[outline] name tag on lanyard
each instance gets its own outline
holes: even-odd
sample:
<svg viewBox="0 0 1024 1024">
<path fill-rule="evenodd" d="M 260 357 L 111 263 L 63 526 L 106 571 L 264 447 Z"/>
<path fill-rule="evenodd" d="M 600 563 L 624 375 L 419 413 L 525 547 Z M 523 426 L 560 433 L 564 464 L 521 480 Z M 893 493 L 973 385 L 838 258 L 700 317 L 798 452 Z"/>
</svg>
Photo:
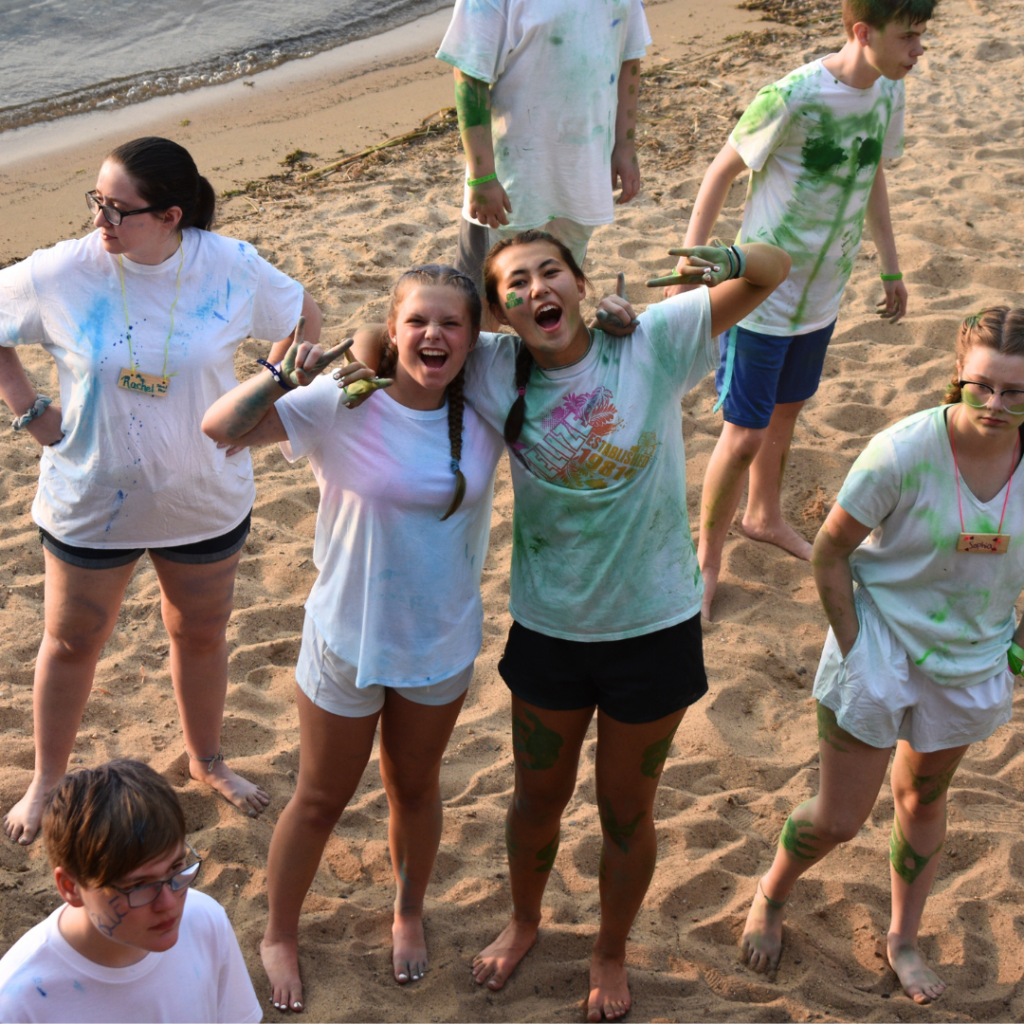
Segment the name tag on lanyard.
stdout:
<svg viewBox="0 0 1024 1024">
<path fill-rule="evenodd" d="M 956 551 L 977 554 L 1002 554 L 1006 553 L 1011 537 L 1001 533 L 960 533 Z"/>
<path fill-rule="evenodd" d="M 118 386 L 134 392 L 162 397 L 166 395 L 170 385 L 170 378 L 160 375 L 145 373 L 139 370 L 133 371 L 129 368 L 123 368 L 119 371 L 118 380 Z"/>
</svg>

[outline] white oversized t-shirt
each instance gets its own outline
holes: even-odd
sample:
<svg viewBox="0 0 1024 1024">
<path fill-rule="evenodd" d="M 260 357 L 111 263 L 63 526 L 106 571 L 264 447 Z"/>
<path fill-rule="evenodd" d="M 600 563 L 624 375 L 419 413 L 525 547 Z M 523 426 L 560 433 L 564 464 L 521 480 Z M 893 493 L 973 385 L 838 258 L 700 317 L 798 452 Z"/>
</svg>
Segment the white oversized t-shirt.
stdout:
<svg viewBox="0 0 1024 1024">
<path fill-rule="evenodd" d="M 491 128 L 497 176 L 513 204 L 508 223 L 519 230 L 540 227 L 552 219 L 567 218 L 581 225 L 600 225 L 614 220 L 611 177 L 620 68 L 624 61 L 642 58 L 651 42 L 641 0 L 456 0 L 453 17 L 436 57 L 491 85 Z M 465 189 L 463 217 L 469 221 L 469 188 Z"/>
<path fill-rule="evenodd" d="M 510 462 L 515 495 L 510 610 L 516 622 L 542 634 L 578 641 L 608 641 L 649 633 L 683 622 L 699 612 L 704 589 L 688 522 L 681 400 L 718 362 L 718 348 L 711 334 L 709 290 L 701 288 L 648 307 L 633 335 L 618 339 L 595 329 L 589 353 L 570 367 L 546 371 L 534 366 L 526 391 L 526 421 Z M 466 397 L 493 426 L 500 428 L 517 396 L 514 366 L 519 338 L 484 334 L 467 362 Z"/>
<path fill-rule="evenodd" d="M 229 459 L 199 428 L 205 409 L 236 384 L 232 355 L 247 335 L 274 342 L 288 336 L 301 314 L 303 287 L 270 265 L 247 243 L 190 227 L 183 232 L 183 251 L 156 265 L 140 265 L 122 257 L 124 292 L 117 257 L 104 251 L 98 230 L 79 240 L 62 242 L 0 272 L 0 346 L 39 344 L 56 360 L 65 437 L 57 445 L 43 448 L 38 491 L 31 510 L 36 523 L 67 544 L 105 549 L 188 544 L 216 537 L 240 524 L 255 498 L 251 460 L 247 451 Z M 165 360 L 171 384 L 165 397 L 137 393 L 118 386 L 120 369 L 129 367 L 125 303 L 135 361 L 144 373 L 162 374 Z"/>
<path fill-rule="evenodd" d="M 741 323 L 750 330 L 774 336 L 805 334 L 826 326 L 837 318 L 842 296 L 860 247 L 867 202 L 881 158 L 897 158 L 903 151 L 905 83 L 880 77 L 869 89 L 856 89 L 834 78 L 819 58 L 760 91 L 732 131 L 729 140 L 751 171 L 739 241 L 766 242 L 783 248 L 794 259 L 788 278 Z"/>
<path fill-rule="evenodd" d="M 502 450 L 502 438 L 468 407 L 464 409 L 461 468 L 466 480 L 466 493 L 460 508 L 443 523 L 441 519 L 454 497 L 455 479 L 451 466 L 447 403 L 439 410 L 421 411 L 405 407 L 381 391 L 353 410 L 347 409 L 337 383 L 328 375 L 283 397 L 275 404 L 289 439 L 280 446 L 289 462 L 307 455 L 321 491 L 312 559 L 320 572 L 305 606 L 332 652 L 359 669 L 355 685 L 424 686 L 444 681 L 472 664 L 482 644 L 481 574 L 488 546 L 495 466 Z"/>
<path fill-rule="evenodd" d="M 14 1024 L 37 1022 L 44 1024 L 120 1022 L 169 1022 L 259 1022 L 263 1015 L 229 919 L 221 906 L 209 896 L 194 889 L 188 891 L 176 944 L 166 952 L 151 952 L 135 965 L 122 968 L 102 967 L 78 953 L 60 933 L 58 921 L 66 906 L 62 905 L 18 940 L 0 961 L 0 1020 Z"/>
<path fill-rule="evenodd" d="M 955 550 L 961 530 L 954 465 L 946 418 L 958 405 L 930 409 L 914 414 L 875 436 L 855 462 L 837 498 L 838 505 L 873 532 L 850 556 L 854 579 L 867 588 L 880 614 L 918 667 L 941 686 L 967 687 L 984 681 L 1006 668 L 1006 655 L 1015 627 L 1014 605 L 1024 586 L 1024 472 L 1019 465 L 1013 475 L 1002 531 L 1012 538 L 1003 555 L 972 554 Z M 960 495 L 966 532 L 997 533 L 1006 493 L 1005 487 L 989 502 L 980 502 L 961 479 Z"/>
</svg>

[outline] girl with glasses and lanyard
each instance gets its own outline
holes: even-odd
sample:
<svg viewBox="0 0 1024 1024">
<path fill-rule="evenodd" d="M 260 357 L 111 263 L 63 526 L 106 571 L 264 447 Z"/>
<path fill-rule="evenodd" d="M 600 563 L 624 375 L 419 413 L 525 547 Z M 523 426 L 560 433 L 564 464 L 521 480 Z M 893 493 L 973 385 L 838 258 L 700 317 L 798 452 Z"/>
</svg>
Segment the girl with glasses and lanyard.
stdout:
<svg viewBox="0 0 1024 1024">
<path fill-rule="evenodd" d="M 1024 310 L 993 307 L 965 319 L 958 334 L 956 375 L 943 405 L 912 415 L 877 435 L 855 462 L 814 545 L 812 562 L 816 583 L 830 626 L 814 686 L 820 754 L 819 794 L 794 809 L 783 828 L 772 866 L 758 883 L 742 939 L 744 959 L 757 970 L 774 970 L 781 955 L 783 908 L 797 879 L 839 844 L 855 837 L 871 812 L 895 747 L 891 778 L 895 809 L 889 848 L 893 911 L 887 939 L 888 960 L 908 996 L 922 1004 L 936 999 L 946 987 L 918 950 L 918 932 L 945 838 L 948 787 L 970 745 L 984 740 L 1011 718 L 1014 680 L 1024 658 L 1024 629 L 1017 626 L 1014 605 L 1024 586 L 1024 475 L 1019 471 L 1024 423 Z"/>
<path fill-rule="evenodd" d="M 31 513 L 40 530 L 45 566 L 44 631 L 34 676 L 35 773 L 26 793 L 4 818 L 7 838 L 27 846 L 37 834 L 47 794 L 66 771 L 103 646 L 112 633 L 135 562 L 148 549 L 160 586 L 162 616 L 170 638 L 169 664 L 192 774 L 253 817 L 270 801 L 262 788 L 234 773 L 223 760 L 220 737 L 227 682 L 226 628 L 232 610 L 234 581 L 255 495 L 251 462 L 246 452 L 231 459 L 199 430 L 203 410 L 236 384 L 232 360 L 237 346 L 249 335 L 275 342 L 269 359 L 281 358 L 301 315 L 311 342 L 319 336 L 321 313 L 300 285 L 267 263 L 251 245 L 210 232 L 216 197 L 186 149 L 166 139 L 147 136 L 121 145 L 108 156 L 87 199 L 96 229 L 84 238 L 66 241 L 0 271 L 0 395 L 16 416 L 13 427 L 30 433 L 42 447 L 38 489 Z M 36 394 L 15 352 L 16 345 L 41 344 L 57 363 L 60 403 Z"/>
</svg>

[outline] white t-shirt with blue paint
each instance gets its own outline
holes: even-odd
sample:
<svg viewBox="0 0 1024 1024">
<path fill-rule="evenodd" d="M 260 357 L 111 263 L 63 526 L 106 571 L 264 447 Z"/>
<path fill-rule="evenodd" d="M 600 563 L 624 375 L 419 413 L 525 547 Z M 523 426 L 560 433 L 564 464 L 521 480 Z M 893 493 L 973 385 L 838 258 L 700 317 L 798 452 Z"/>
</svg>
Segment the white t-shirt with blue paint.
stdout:
<svg viewBox="0 0 1024 1024">
<path fill-rule="evenodd" d="M 967 687 L 984 681 L 1006 668 L 1006 653 L 1016 626 L 1014 606 L 1024 587 L 1024 472 L 1020 465 L 1014 472 L 1002 530 L 1012 538 L 1003 555 L 973 554 L 956 550 L 961 530 L 954 465 L 947 421 L 956 405 L 929 409 L 910 416 L 875 436 L 853 465 L 836 502 L 873 533 L 851 554 L 850 563 L 855 581 L 866 587 L 885 622 L 904 646 L 914 663 L 940 686 Z M 989 502 L 980 502 L 961 479 L 959 490 L 966 532 L 997 533 L 1007 493 L 1005 487 Z"/>
<path fill-rule="evenodd" d="M 269 264 L 247 243 L 190 227 L 183 232 L 182 250 L 158 265 L 142 265 L 122 257 L 124 292 L 118 258 L 103 250 L 99 231 L 32 254 L 28 259 L 0 271 L 0 346 L 39 344 L 54 358 L 58 372 L 64 439 L 42 451 L 38 490 L 31 510 L 36 524 L 70 545 L 107 549 L 190 544 L 222 535 L 243 521 L 255 498 L 252 465 L 247 451 L 229 458 L 199 429 L 205 409 L 237 384 L 232 361 L 236 348 L 248 336 L 275 342 L 289 335 L 301 314 L 303 287 Z M 170 374 L 170 386 L 165 396 L 142 394 L 117 386 L 121 369 L 129 366 L 125 305 L 134 360 L 145 374 Z"/>
<path fill-rule="evenodd" d="M 546 371 L 534 365 L 526 392 L 526 421 L 510 461 L 515 495 L 510 611 L 516 622 L 542 634 L 578 641 L 608 641 L 646 634 L 678 624 L 699 613 L 704 590 L 688 519 L 681 398 L 718 365 L 718 347 L 712 336 L 709 291 L 702 287 L 648 307 L 631 337 L 617 338 L 595 329 L 589 353 L 572 366 Z M 466 399 L 499 430 L 517 396 L 514 366 L 520 340 L 513 336 L 484 334 L 467 362 Z"/>
<path fill-rule="evenodd" d="M 305 607 L 333 653 L 358 668 L 356 686 L 429 686 L 454 676 L 474 662 L 482 642 L 481 574 L 488 547 L 495 466 L 503 448 L 501 437 L 467 406 L 464 411 L 461 467 L 468 487 L 460 508 L 448 520 L 440 521 L 454 496 L 455 478 L 451 468 L 447 402 L 441 409 L 424 411 L 407 408 L 380 391 L 355 409 L 344 408 L 345 397 L 330 374 L 284 396 L 276 405 L 289 440 L 280 446 L 289 462 L 307 455 L 321 491 L 312 557 L 319 573 Z"/>
</svg>

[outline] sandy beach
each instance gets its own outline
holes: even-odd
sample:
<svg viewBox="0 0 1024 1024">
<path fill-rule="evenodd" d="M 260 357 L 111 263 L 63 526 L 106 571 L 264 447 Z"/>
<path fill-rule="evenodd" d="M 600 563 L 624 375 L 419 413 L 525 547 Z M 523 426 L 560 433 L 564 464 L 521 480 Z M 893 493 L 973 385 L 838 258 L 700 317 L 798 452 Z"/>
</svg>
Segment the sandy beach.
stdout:
<svg viewBox="0 0 1024 1024">
<path fill-rule="evenodd" d="M 817 742 L 811 687 L 826 627 L 808 565 L 744 537 L 737 526 L 728 540 L 713 622 L 703 624 L 711 692 L 688 713 L 675 738 L 656 802 L 660 862 L 630 940 L 632 1021 L 1012 1021 L 1024 1016 L 1024 699 L 1017 697 L 1013 722 L 971 750 L 953 782 L 947 846 L 922 927 L 922 950 L 951 987 L 937 1004 L 921 1008 L 904 996 L 883 957 L 889 902 L 888 842 L 894 804 L 887 785 L 861 834 L 807 874 L 789 902 L 785 951 L 777 974 L 766 978 L 739 965 L 736 946 L 749 903 L 789 810 L 817 789 Z M 144 105 L 65 126 L 73 146 L 58 148 L 59 121 L 0 148 L 0 265 L 88 228 L 83 198 L 106 151 L 135 134 L 167 134 L 189 147 L 224 199 L 217 230 L 255 244 L 263 256 L 304 283 L 325 311 L 327 341 L 381 315 L 396 272 L 412 263 L 453 258 L 458 231 L 462 158 L 457 132 L 440 116 L 432 133 L 313 178 L 307 172 L 408 131 L 453 102 L 449 69 L 432 58 L 449 16 L 444 10 L 401 35 L 313 74 L 292 64 L 241 83 Z M 956 329 L 962 316 L 987 304 L 1024 305 L 1024 95 L 1024 47 L 1010 30 L 1024 15 L 1024 0 L 943 0 L 927 35 L 929 51 L 908 81 L 907 153 L 887 170 L 897 242 L 910 297 L 909 317 L 896 327 L 876 320 L 878 260 L 868 239 L 859 255 L 817 394 L 798 423 L 783 494 L 784 511 L 812 540 L 855 457 L 877 430 L 939 401 L 952 371 Z M 332 838 L 305 906 L 300 938 L 307 1010 L 310 1021 L 581 1021 L 590 949 L 597 926 L 599 830 L 590 735 L 548 890 L 540 941 L 502 991 L 493 994 L 472 983 L 469 961 L 504 926 L 510 907 L 502 823 L 513 781 L 508 694 L 495 669 L 507 633 L 512 496 L 507 464 L 501 464 L 484 576 L 485 636 L 475 679 L 441 771 L 446 823 L 426 910 L 431 969 L 424 981 L 400 989 L 390 977 L 392 883 L 387 846 L 387 807 L 375 757 Z M 192 845 L 206 858 L 199 886 L 228 908 L 260 998 L 269 995 L 256 948 L 266 920 L 265 865 L 272 828 L 294 788 L 299 754 L 293 683 L 305 601 L 315 573 L 311 558 L 318 491 L 307 465 L 289 466 L 275 448 L 254 452 L 258 497 L 238 579 L 223 746 L 230 763 L 273 795 L 262 821 L 252 822 L 189 778 L 170 682 L 156 579 L 147 558 L 140 561 L 113 637 L 104 651 L 72 761 L 92 765 L 122 754 L 148 761 L 175 785 L 185 808 Z M 644 63 L 640 126 L 641 194 L 593 237 L 586 269 L 599 296 L 625 271 L 630 300 L 639 308 L 658 298 L 642 281 L 670 267 L 705 169 L 758 87 L 843 43 L 839 18 L 804 25 L 770 22 L 730 1 L 648 0 L 647 11 L 655 43 Z M 42 627 L 43 561 L 30 509 L 39 467 L 35 445 L 8 431 L 0 434 L 0 734 L 0 807 L 7 809 L 25 790 L 32 766 L 32 673 Z M 0 843 L 0 954 L 58 903 L 41 842 L 24 849 Z M 691 522 L 695 524 L 704 469 L 722 426 L 710 377 L 683 402 Z M 57 376 L 44 352 L 28 350 L 22 356 L 39 389 L 54 394 Z M 744 179 L 731 190 L 718 230 L 728 236 L 741 221 Z M 238 349 L 237 372 L 248 377 L 263 347 L 249 340 Z M 266 1021 L 283 1017 L 265 1001 Z"/>
</svg>

